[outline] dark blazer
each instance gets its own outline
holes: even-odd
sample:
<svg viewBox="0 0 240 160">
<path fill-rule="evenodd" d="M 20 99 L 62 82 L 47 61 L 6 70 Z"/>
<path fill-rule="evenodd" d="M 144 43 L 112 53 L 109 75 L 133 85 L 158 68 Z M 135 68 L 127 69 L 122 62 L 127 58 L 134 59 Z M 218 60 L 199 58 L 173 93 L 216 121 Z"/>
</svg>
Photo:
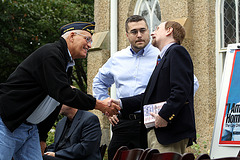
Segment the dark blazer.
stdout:
<svg viewBox="0 0 240 160">
<path fill-rule="evenodd" d="M 10 131 L 13 131 L 25 121 L 33 112 L 47 95 L 53 98 L 57 101 L 63 104 L 80 109 L 90 110 L 95 108 L 96 99 L 90 95 L 85 94 L 79 90 L 70 88 L 72 87 L 69 84 L 69 78 L 66 72 L 67 65 L 70 60 L 66 40 L 60 37 L 60 40 L 53 43 L 46 44 L 35 51 L 24 60 L 9 77 L 5 83 L 0 84 L 0 114 L 3 121 Z"/>
<path fill-rule="evenodd" d="M 148 104 L 152 104 L 165 101 L 167 102 L 162 108 L 158 114 L 168 122 L 168 127 L 154 128 L 159 143 L 165 145 L 177 142 L 186 138 L 189 138 L 195 140 L 196 138 L 195 119 L 194 115 L 193 98 L 193 88 L 194 84 L 193 75 L 193 66 L 191 58 L 189 54 L 185 48 L 179 45 L 175 44 L 168 48 L 165 54 L 160 62 L 153 72 L 146 89 L 144 93 L 133 97 L 123 98 L 121 99 L 123 106 L 122 112 L 130 113 L 143 108 L 142 106 Z M 146 141 L 146 134 L 144 137 Z M 124 106 L 128 106 L 125 109 Z"/>
<path fill-rule="evenodd" d="M 101 156 L 99 148 L 102 134 L 101 131 L 99 120 L 97 116 L 90 112 L 79 110 L 78 111 L 75 116 L 67 136 L 68 138 L 66 144 L 67 148 L 59 150 L 56 150 L 58 146 L 60 138 L 64 129 L 65 124 L 67 120 L 67 117 L 65 117 L 60 121 L 58 123 L 56 127 L 55 138 L 54 143 L 49 146 L 47 150 L 48 151 L 56 152 L 54 156 L 59 157 L 66 159 L 83 160 L 81 159 L 88 160 L 100 160 Z"/>
</svg>

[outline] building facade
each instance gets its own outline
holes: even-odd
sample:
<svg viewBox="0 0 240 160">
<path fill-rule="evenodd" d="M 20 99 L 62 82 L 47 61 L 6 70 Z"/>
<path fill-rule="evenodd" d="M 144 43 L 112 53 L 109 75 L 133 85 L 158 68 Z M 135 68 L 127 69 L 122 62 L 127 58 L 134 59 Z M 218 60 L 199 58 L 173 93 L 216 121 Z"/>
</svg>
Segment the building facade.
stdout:
<svg viewBox="0 0 240 160">
<path fill-rule="evenodd" d="M 224 63 L 226 52 L 227 44 L 234 43 L 239 43 L 239 14 L 240 4 L 239 0 L 95 0 L 94 5 L 94 19 L 96 23 L 95 33 L 93 39 L 93 46 L 88 55 L 88 93 L 92 94 L 92 81 L 99 69 L 107 60 L 115 52 L 129 46 L 125 31 L 125 20 L 130 16 L 134 14 L 142 15 L 147 19 L 151 33 L 162 21 L 172 20 L 176 20 L 185 27 L 187 34 L 185 39 L 183 45 L 189 52 L 192 58 L 194 66 L 194 72 L 199 81 L 200 86 L 195 96 L 195 113 L 197 132 L 199 136 L 197 140 L 202 152 L 206 152 L 210 149 L 214 124 L 215 116 L 219 94 Z M 102 142 L 108 144 L 111 136 L 109 121 L 99 111 L 93 111 L 100 118 L 103 135 Z M 110 91 L 114 94 L 114 89 Z"/>
</svg>

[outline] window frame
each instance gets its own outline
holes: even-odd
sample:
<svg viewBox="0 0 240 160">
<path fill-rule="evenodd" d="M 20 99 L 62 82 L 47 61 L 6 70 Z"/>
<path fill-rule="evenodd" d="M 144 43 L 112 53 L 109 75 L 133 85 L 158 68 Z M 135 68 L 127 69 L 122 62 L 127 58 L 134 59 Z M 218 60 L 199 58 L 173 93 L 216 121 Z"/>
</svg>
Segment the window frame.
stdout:
<svg viewBox="0 0 240 160">
<path fill-rule="evenodd" d="M 155 26 L 153 26 L 153 18 L 154 10 L 151 10 L 147 2 L 145 1 L 147 0 L 138 0 L 136 3 L 134 11 L 134 14 L 139 15 L 140 15 L 140 9 L 142 5 L 143 2 L 146 6 L 150 16 L 150 21 L 148 25 L 149 25 L 149 29 L 151 35 L 152 31 L 154 31 L 155 27 L 154 29 Z M 157 2 L 160 8 L 160 5 L 159 0 L 154 0 L 154 2 L 152 8 L 156 8 L 155 7 L 157 4 Z M 161 23 L 161 18 L 160 21 Z M 161 13 L 161 10 L 160 11 Z"/>
<path fill-rule="evenodd" d="M 223 71 L 224 67 L 224 63 L 226 55 L 227 50 L 227 46 L 224 46 L 225 42 L 224 31 L 224 4 L 225 0 L 217 0 L 216 3 L 216 7 L 215 11 L 216 17 L 216 40 L 215 38 L 216 45 L 216 49 L 215 47 L 216 53 L 216 94 L 217 98 L 216 98 L 218 101 L 220 94 L 220 90 L 222 78 Z M 236 43 L 239 43 L 239 17 L 240 19 L 238 12 L 239 12 L 239 8 L 238 6 L 240 2 L 240 0 L 235 0 L 235 4 L 236 10 L 235 14 L 236 18 Z"/>
</svg>

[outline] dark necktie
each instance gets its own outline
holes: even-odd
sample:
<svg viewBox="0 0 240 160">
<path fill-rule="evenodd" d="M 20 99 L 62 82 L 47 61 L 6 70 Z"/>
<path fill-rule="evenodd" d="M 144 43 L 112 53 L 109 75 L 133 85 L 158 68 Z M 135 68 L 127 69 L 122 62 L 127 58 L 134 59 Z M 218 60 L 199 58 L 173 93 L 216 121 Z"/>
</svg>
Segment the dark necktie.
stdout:
<svg viewBox="0 0 240 160">
<path fill-rule="evenodd" d="M 155 65 L 158 65 L 160 63 L 161 59 L 160 55 L 158 55 L 157 60 L 157 64 Z"/>
<path fill-rule="evenodd" d="M 64 129 L 59 140 L 58 144 L 56 144 L 56 151 L 63 149 L 67 147 L 67 142 L 69 141 L 68 136 L 68 134 L 72 124 L 72 120 L 71 122 L 68 118 L 65 124 Z"/>
</svg>

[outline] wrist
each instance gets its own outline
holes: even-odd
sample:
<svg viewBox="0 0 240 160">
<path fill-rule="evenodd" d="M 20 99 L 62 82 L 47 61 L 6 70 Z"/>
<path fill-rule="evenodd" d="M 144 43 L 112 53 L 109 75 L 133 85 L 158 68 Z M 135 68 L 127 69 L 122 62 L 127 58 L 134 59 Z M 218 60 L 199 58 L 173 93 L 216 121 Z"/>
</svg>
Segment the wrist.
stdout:
<svg viewBox="0 0 240 160">
<path fill-rule="evenodd" d="M 96 100 L 96 102 L 95 109 L 100 110 L 102 111 L 103 107 L 101 106 L 103 106 L 103 102 L 99 100 Z"/>
</svg>

